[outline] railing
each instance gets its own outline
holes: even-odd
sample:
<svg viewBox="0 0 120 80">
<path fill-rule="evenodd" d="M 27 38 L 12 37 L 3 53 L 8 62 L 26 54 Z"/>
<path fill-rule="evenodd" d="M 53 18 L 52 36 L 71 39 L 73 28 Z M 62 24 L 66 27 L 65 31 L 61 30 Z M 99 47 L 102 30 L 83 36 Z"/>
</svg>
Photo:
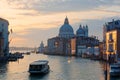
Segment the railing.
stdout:
<svg viewBox="0 0 120 80">
<path fill-rule="evenodd" d="M 109 39 L 108 42 L 110 43 L 115 41 L 113 39 Z"/>
</svg>

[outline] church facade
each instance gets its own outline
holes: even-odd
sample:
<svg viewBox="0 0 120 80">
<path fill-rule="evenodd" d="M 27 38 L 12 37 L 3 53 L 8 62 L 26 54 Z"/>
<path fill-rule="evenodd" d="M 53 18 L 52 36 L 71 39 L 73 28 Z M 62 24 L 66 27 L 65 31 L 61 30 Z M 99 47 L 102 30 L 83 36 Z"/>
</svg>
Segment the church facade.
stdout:
<svg viewBox="0 0 120 80">
<path fill-rule="evenodd" d="M 40 53 L 44 53 L 44 45 L 42 40 L 38 49 L 39 54 Z"/>
<path fill-rule="evenodd" d="M 49 54 L 60 55 L 78 55 L 79 52 L 79 54 L 82 53 L 86 53 L 88 47 L 92 47 L 90 46 L 94 47 L 95 46 L 99 44 L 99 40 L 95 38 L 92 38 L 88 36 L 88 27 L 87 25 L 85 26 L 80 25 L 77 31 L 76 30 L 76 34 L 74 34 L 74 31 L 72 27 L 69 23 L 69 21 L 67 17 L 66 17 L 63 25 L 60 27 L 58 36 L 56 37 L 55 37 L 48 39 L 47 44 L 48 45 L 47 52 L 45 52 Z M 94 46 L 93 45 L 92 43 L 95 43 Z"/>
</svg>

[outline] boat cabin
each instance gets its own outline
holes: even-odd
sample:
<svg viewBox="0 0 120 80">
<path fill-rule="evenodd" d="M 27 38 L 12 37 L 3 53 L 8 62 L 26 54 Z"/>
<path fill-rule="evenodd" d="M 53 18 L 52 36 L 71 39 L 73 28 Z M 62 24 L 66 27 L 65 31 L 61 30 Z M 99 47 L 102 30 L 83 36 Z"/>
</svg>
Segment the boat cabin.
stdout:
<svg viewBox="0 0 120 80">
<path fill-rule="evenodd" d="M 49 71 L 49 67 L 48 62 L 47 60 L 38 60 L 40 61 L 35 61 L 30 64 L 29 67 L 29 72 L 32 73 L 47 73 Z"/>
</svg>

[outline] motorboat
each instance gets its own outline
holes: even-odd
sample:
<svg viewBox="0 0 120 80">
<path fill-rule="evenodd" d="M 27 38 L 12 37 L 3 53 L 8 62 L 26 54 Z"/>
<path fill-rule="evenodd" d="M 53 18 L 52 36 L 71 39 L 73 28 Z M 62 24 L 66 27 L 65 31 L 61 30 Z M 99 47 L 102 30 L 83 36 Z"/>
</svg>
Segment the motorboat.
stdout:
<svg viewBox="0 0 120 80">
<path fill-rule="evenodd" d="M 48 61 L 46 60 L 40 60 L 32 62 L 29 66 L 29 71 L 27 71 L 31 74 L 44 74 L 49 72 L 49 68 Z"/>
<path fill-rule="evenodd" d="M 110 76 L 120 76 L 120 63 L 113 63 L 115 64 L 111 64 L 110 66 L 110 70 L 109 73 L 110 71 Z"/>
</svg>

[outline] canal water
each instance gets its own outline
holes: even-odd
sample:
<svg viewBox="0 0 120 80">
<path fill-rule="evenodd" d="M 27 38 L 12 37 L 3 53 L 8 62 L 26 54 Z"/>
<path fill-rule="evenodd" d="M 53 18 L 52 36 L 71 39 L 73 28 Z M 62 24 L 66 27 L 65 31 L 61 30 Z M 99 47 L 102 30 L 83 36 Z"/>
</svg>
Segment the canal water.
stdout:
<svg viewBox="0 0 120 80">
<path fill-rule="evenodd" d="M 101 62 L 97 61 L 93 61 L 93 60 L 79 58 L 71 57 L 55 56 L 46 55 L 38 54 L 33 54 L 29 55 L 24 55 L 24 58 L 23 59 L 19 59 L 19 60 L 15 62 L 1 63 L 0 66 L 0 80 L 105 80 L 103 68 L 104 66 Z M 38 60 L 42 60 L 44 59 L 49 61 L 50 68 L 50 72 L 48 74 L 40 76 L 39 75 L 35 76 L 31 76 L 28 72 L 29 64 L 34 61 Z M 120 80 L 120 79 L 112 79 L 115 80 Z"/>
</svg>

